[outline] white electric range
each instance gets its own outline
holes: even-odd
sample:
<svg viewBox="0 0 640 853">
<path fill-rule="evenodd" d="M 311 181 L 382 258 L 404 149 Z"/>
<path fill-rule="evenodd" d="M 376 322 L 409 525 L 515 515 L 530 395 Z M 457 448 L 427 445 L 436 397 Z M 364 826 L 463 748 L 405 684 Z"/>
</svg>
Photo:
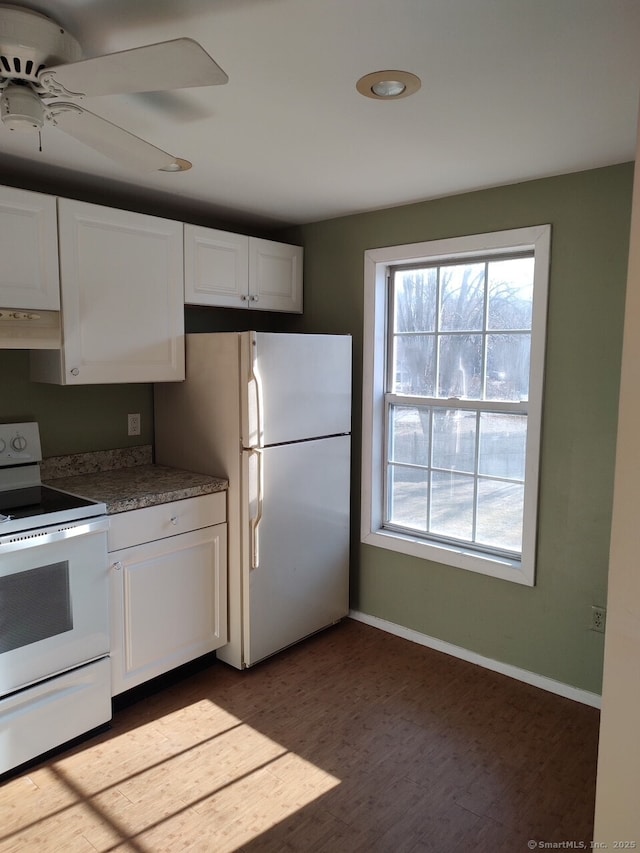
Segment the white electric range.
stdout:
<svg viewBox="0 0 640 853">
<path fill-rule="evenodd" d="M 0 775 L 107 722 L 111 717 L 108 604 L 107 518 L 105 505 L 40 484 L 41 449 L 38 424 L 30 423 L 0 424 Z"/>
</svg>

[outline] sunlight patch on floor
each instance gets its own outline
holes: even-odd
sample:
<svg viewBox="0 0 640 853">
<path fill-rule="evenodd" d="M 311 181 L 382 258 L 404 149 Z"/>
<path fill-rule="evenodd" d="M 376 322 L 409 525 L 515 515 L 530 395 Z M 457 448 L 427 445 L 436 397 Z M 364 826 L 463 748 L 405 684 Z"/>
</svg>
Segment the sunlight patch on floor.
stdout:
<svg viewBox="0 0 640 853">
<path fill-rule="evenodd" d="M 185 849 L 222 852 L 236 849 L 289 817 L 339 784 L 340 780 L 220 708 L 203 700 L 202 707 L 189 706 L 104 740 L 6 783 L 7 797 L 16 802 L 15 787 L 23 789 L 12 812 L 3 811 L 0 848 L 5 853 L 36 849 L 40 851 L 93 851 L 130 850 L 148 853 Z"/>
</svg>

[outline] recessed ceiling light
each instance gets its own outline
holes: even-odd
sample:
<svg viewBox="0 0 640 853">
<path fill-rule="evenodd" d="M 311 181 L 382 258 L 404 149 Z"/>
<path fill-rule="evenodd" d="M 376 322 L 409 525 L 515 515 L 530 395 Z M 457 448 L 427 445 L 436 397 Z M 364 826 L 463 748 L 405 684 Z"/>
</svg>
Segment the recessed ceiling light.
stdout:
<svg viewBox="0 0 640 853">
<path fill-rule="evenodd" d="M 184 159 L 180 158 L 176 158 L 173 162 L 164 167 L 160 169 L 161 171 L 172 172 L 177 172 L 186 171 L 192 168 L 192 163 Z"/>
<path fill-rule="evenodd" d="M 368 74 L 357 80 L 356 87 L 359 93 L 369 98 L 385 100 L 393 100 L 409 96 L 417 91 L 421 85 L 421 80 L 415 75 L 406 71 L 390 70 L 385 70 Z"/>
</svg>

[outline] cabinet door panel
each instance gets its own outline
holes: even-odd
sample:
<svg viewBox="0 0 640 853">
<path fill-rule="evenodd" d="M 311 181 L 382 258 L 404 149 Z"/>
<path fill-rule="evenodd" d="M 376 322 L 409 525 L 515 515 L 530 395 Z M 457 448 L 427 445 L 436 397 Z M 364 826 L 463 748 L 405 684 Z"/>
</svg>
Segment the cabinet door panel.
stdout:
<svg viewBox="0 0 640 853">
<path fill-rule="evenodd" d="M 56 202 L 55 197 L 5 187 L 0 189 L 0 233 L 2 237 L 2 252 L 0 256 L 0 307 L 7 308 L 57 310 L 60 306 L 58 264 Z"/>
<path fill-rule="evenodd" d="M 187 224 L 184 228 L 185 252 L 185 303 L 190 304 L 240 308 L 248 306 L 248 240 L 246 236 Z"/>
<path fill-rule="evenodd" d="M 139 214 L 59 199 L 61 284 L 63 316 L 65 382 L 69 384 L 166 381 L 184 379 L 184 354 L 182 292 L 182 227 L 180 223 Z"/>
<path fill-rule="evenodd" d="M 226 524 L 222 524 L 111 553 L 112 609 L 112 687 L 114 695 L 128 689 L 223 645 L 227 642 L 227 589 Z"/>
<path fill-rule="evenodd" d="M 302 275 L 303 251 L 301 247 L 250 237 L 249 246 L 249 293 L 250 307 L 265 310 L 302 313 Z"/>
</svg>

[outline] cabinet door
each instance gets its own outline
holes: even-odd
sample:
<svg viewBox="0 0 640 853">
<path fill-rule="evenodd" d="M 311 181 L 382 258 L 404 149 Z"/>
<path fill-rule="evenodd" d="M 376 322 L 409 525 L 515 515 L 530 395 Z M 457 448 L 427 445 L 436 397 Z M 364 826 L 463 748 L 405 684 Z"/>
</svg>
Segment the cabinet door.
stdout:
<svg viewBox="0 0 640 853">
<path fill-rule="evenodd" d="M 249 294 L 250 307 L 265 310 L 301 313 L 303 309 L 302 282 L 303 252 L 302 247 L 295 246 L 257 238 L 249 238 Z"/>
<path fill-rule="evenodd" d="M 223 645 L 227 642 L 227 567 L 226 546 L 227 524 L 213 526 L 110 553 L 111 567 L 111 635 L 112 691 L 115 695 Z"/>
<path fill-rule="evenodd" d="M 63 330 L 63 354 L 58 376 L 44 369 L 31 372 L 33 378 L 70 384 L 152 382 L 184 379 L 183 261 L 181 223 L 59 198 L 59 240 Z M 37 355 L 37 365 L 49 358 L 45 352 Z"/>
<path fill-rule="evenodd" d="M 240 308 L 248 306 L 248 250 L 249 240 L 247 236 L 186 224 L 184 228 L 185 258 L 185 303 L 190 304 Z"/>
<path fill-rule="evenodd" d="M 2 251 L 0 255 L 0 307 L 9 308 L 57 310 L 60 304 L 59 289 L 56 206 L 56 197 L 4 187 L 0 187 L 0 233 L 2 237 Z"/>
</svg>

